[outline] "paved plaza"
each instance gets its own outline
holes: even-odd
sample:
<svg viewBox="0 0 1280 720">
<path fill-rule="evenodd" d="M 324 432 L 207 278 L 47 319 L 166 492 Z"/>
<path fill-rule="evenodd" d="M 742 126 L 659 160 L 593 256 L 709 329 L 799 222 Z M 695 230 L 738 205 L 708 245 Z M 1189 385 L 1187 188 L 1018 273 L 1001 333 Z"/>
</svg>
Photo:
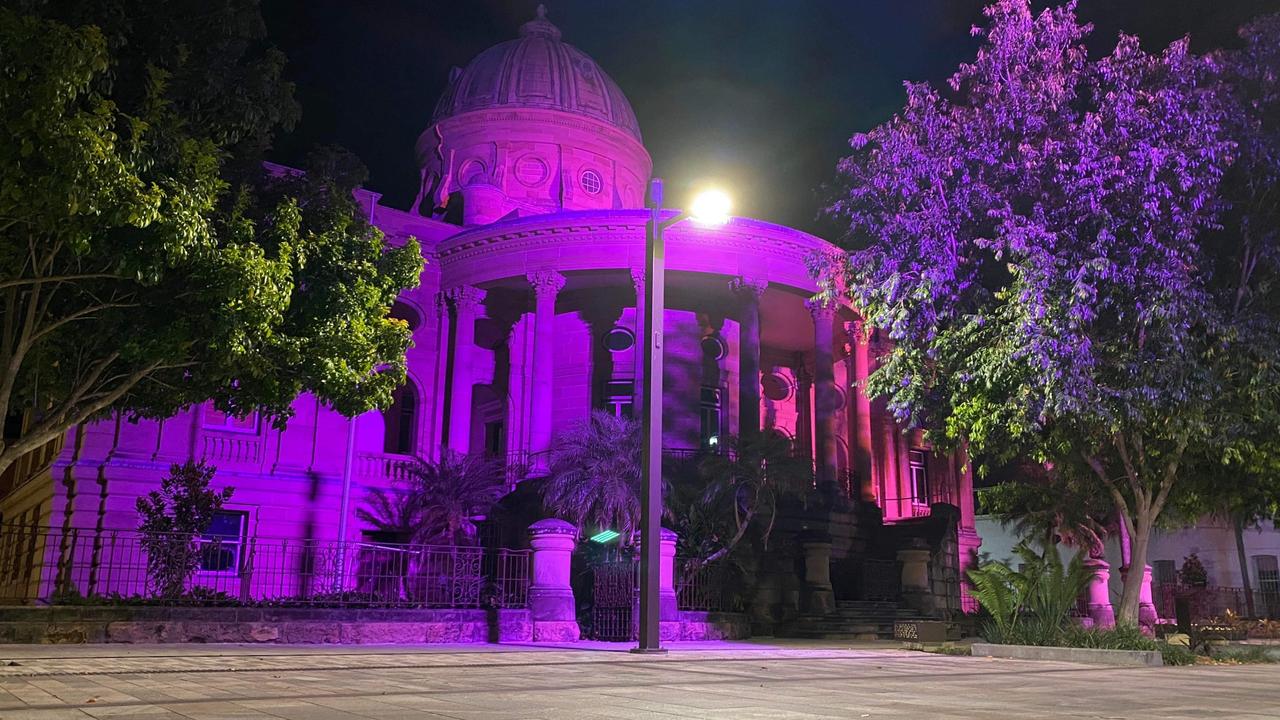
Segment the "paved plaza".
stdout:
<svg viewBox="0 0 1280 720">
<path fill-rule="evenodd" d="M 1280 718 L 1280 665 L 1121 669 L 1058 663 L 943 656 L 897 650 L 886 644 L 849 646 L 764 642 L 678 645 L 666 656 L 636 656 L 619 646 L 542 647 L 54 646 L 0 646 L 0 720 L 164 718 L 325 720 L 362 719 L 552 720 L 826 718 Z"/>
</svg>

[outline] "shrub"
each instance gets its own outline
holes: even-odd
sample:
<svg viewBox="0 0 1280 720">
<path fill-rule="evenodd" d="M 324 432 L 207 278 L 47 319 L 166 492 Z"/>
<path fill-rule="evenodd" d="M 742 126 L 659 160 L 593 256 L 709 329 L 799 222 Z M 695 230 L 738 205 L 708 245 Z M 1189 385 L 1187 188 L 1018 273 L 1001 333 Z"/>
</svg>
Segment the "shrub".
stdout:
<svg viewBox="0 0 1280 720">
<path fill-rule="evenodd" d="M 161 598 L 175 599 L 181 597 L 188 582 L 199 566 L 200 554 L 200 534 L 207 530 L 215 514 L 232 495 L 233 489 L 229 487 L 219 492 L 208 489 L 216 469 L 204 463 L 189 462 L 183 465 L 173 464 L 169 474 L 161 480 L 161 488 L 137 499 L 136 507 L 141 519 L 139 529 L 142 547 L 146 551 L 148 573 L 153 589 Z"/>
<path fill-rule="evenodd" d="M 1177 666 L 1191 665 L 1197 663 L 1197 655 L 1187 647 L 1167 644 L 1169 643 L 1158 643 L 1158 648 L 1161 653 L 1164 665 Z"/>
</svg>

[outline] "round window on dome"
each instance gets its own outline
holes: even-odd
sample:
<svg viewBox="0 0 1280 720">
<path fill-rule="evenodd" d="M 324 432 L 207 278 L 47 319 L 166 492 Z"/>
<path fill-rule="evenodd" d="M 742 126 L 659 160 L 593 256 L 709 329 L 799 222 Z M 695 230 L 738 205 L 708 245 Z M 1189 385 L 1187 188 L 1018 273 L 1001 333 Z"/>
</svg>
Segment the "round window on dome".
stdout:
<svg viewBox="0 0 1280 720">
<path fill-rule="evenodd" d="M 615 327 L 605 334 L 603 341 L 605 348 L 612 352 L 621 352 L 629 349 L 633 347 L 635 343 L 634 335 L 630 330 L 620 327 Z"/>
<path fill-rule="evenodd" d="M 584 170 L 580 177 L 580 185 L 583 191 L 591 195 L 599 194 L 603 188 L 603 181 L 601 176 L 596 170 Z"/>
<path fill-rule="evenodd" d="M 707 359 L 716 360 L 722 359 L 727 353 L 727 348 L 723 339 L 714 335 L 708 335 L 701 340 L 701 348 L 704 355 Z"/>
</svg>

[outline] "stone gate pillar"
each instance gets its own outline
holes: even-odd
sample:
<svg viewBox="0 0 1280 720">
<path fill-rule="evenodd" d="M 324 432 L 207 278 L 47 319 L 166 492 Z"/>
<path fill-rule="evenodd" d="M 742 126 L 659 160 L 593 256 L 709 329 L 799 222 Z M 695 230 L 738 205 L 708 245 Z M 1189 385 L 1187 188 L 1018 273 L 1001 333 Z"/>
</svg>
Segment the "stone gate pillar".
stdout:
<svg viewBox="0 0 1280 720">
<path fill-rule="evenodd" d="M 1095 628 L 1107 628 L 1114 627 L 1115 621 L 1114 610 L 1110 601 L 1109 578 L 1109 564 L 1103 558 L 1090 558 L 1085 561 L 1085 567 L 1091 571 L 1090 578 L 1087 587 L 1087 595 L 1088 599 L 1087 610 Z"/>
<path fill-rule="evenodd" d="M 804 552 L 805 568 L 805 611 L 814 614 L 827 614 L 835 610 L 835 598 L 830 576 L 830 561 L 832 546 L 831 538 L 825 534 L 811 533 L 801 538 L 801 545 Z"/>
<path fill-rule="evenodd" d="M 931 558 L 931 552 L 922 539 L 913 537 L 911 546 L 897 551 L 897 559 L 901 564 L 901 591 L 903 600 L 913 609 L 927 616 L 932 616 L 935 609 L 935 603 L 929 575 L 929 566 Z"/>
<path fill-rule="evenodd" d="M 544 519 L 532 524 L 529 529 L 532 549 L 532 578 L 528 598 L 534 641 L 555 642 L 577 641 L 581 635 L 577 621 L 575 600 L 571 584 L 571 556 L 576 543 L 577 529 L 570 523 L 557 519 Z"/>
</svg>

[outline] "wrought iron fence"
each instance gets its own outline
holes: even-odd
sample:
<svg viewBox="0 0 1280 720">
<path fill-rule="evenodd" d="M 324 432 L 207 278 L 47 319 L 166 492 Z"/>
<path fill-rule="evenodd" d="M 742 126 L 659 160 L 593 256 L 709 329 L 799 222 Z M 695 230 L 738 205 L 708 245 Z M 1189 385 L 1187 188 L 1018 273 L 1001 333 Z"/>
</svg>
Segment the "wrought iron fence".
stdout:
<svg viewBox="0 0 1280 720">
<path fill-rule="evenodd" d="M 592 564 L 591 635 L 593 639 L 608 641 L 624 641 L 637 639 L 638 613 L 639 563 L 636 558 L 624 558 Z M 742 593 L 736 576 L 729 565 L 720 562 L 704 563 L 698 560 L 675 558 L 674 588 L 678 610 L 737 612 L 743 611 Z"/>
<path fill-rule="evenodd" d="M 255 604 L 445 608 L 522 607 L 526 602 L 530 573 L 529 551 L 463 546 L 444 546 L 174 534 L 147 538 L 137 532 L 12 526 L 0 528 L 0 603 L 57 604 L 95 598 L 109 601 L 167 604 Z"/>
<path fill-rule="evenodd" d="M 1177 618 L 1179 605 L 1184 607 L 1190 621 L 1197 622 L 1223 617 L 1227 612 L 1244 617 L 1250 616 L 1248 598 L 1243 588 L 1214 586 L 1195 586 L 1172 583 L 1153 583 L 1153 602 L 1160 618 Z M 1280 620 L 1280 591 L 1270 590 L 1252 590 L 1254 616 Z"/>
<path fill-rule="evenodd" d="M 742 579 L 728 564 L 721 562 L 706 563 L 697 559 L 677 559 L 676 564 L 675 590 L 679 609 L 686 610 L 724 612 L 742 612 L 744 605 L 742 594 Z"/>
</svg>

